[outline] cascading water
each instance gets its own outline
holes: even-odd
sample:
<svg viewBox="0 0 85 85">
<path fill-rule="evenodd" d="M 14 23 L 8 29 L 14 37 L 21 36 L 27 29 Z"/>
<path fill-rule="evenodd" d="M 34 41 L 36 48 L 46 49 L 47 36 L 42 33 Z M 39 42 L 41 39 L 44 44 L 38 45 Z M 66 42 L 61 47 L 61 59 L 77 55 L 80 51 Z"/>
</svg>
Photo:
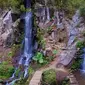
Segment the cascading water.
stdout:
<svg viewBox="0 0 85 85">
<path fill-rule="evenodd" d="M 16 81 L 20 79 L 20 76 L 19 75 L 23 72 L 19 72 L 21 73 L 17 76 L 19 76 L 17 79 L 15 75 L 16 71 L 19 67 L 21 65 L 24 67 L 24 77 L 25 79 L 28 75 L 28 69 L 30 61 L 30 60 L 32 57 L 32 47 L 33 49 L 32 42 L 32 12 L 26 12 L 25 19 L 25 32 L 24 41 L 23 45 L 24 49 L 21 55 L 19 56 L 21 57 L 19 63 L 18 62 L 19 66 L 17 67 L 16 68 L 16 69 L 14 73 L 10 79 L 12 80 L 13 78 L 13 81 L 9 83 L 5 84 L 8 85 L 13 85 Z M 31 6 L 31 0 L 25 0 L 25 2 L 26 8 L 30 8 Z"/>
<path fill-rule="evenodd" d="M 62 23 L 64 15 L 64 14 L 61 10 L 60 12 L 58 11 L 56 12 L 57 24 L 57 28 L 63 28 L 63 23 Z"/>
<path fill-rule="evenodd" d="M 32 13 L 30 12 L 28 13 L 26 13 L 25 22 L 25 32 L 24 45 L 24 50 L 22 55 L 21 56 L 21 60 L 20 58 L 19 64 L 22 65 L 23 64 L 25 68 L 25 72 L 24 77 L 27 75 L 28 67 L 30 61 L 29 61 L 32 56 Z"/>
<path fill-rule="evenodd" d="M 85 47 L 83 50 L 83 54 L 81 56 L 83 59 L 83 63 L 82 63 L 80 71 L 84 74 L 85 74 Z"/>
<path fill-rule="evenodd" d="M 50 21 L 50 16 L 49 7 L 45 8 L 47 9 L 47 20 Z"/>
<path fill-rule="evenodd" d="M 77 26 L 81 21 L 79 10 L 78 9 L 72 19 L 73 20 L 69 22 L 71 23 L 66 25 L 69 25 L 66 27 L 70 28 L 68 30 L 68 34 L 69 38 L 68 45 L 69 46 L 74 42 L 75 38 L 76 37 L 78 33 L 78 29 L 76 29 Z"/>
</svg>

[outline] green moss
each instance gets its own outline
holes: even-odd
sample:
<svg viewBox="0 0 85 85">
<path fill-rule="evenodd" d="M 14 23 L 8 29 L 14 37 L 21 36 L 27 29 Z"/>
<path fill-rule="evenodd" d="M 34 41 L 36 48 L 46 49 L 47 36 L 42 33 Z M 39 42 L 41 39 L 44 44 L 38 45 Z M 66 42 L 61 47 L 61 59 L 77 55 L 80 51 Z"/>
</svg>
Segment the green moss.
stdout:
<svg viewBox="0 0 85 85">
<path fill-rule="evenodd" d="M 49 70 L 48 70 L 44 72 L 43 71 L 42 80 L 42 85 L 57 85 L 56 82 L 56 74 L 55 70 L 51 69 Z"/>
</svg>

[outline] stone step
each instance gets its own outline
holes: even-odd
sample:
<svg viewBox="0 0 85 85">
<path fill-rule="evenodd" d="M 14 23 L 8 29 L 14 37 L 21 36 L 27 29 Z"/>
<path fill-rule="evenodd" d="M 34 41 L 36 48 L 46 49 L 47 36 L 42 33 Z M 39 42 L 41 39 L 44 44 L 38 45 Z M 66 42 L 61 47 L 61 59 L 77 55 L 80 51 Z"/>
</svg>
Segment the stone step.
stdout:
<svg viewBox="0 0 85 85">
<path fill-rule="evenodd" d="M 71 72 L 68 77 L 70 80 L 70 85 L 79 85 L 78 82 L 75 77 Z"/>
</svg>

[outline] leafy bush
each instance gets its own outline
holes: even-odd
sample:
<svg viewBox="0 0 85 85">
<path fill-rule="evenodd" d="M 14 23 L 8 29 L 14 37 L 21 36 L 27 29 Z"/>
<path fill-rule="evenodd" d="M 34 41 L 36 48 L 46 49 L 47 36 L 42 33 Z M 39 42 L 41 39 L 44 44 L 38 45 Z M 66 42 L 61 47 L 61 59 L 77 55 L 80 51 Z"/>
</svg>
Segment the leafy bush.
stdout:
<svg viewBox="0 0 85 85">
<path fill-rule="evenodd" d="M 38 52 L 37 52 L 35 56 L 34 55 L 33 60 L 41 64 L 45 63 L 46 60 L 45 59 L 42 53 Z"/>
<path fill-rule="evenodd" d="M 13 52 L 11 50 L 8 54 L 9 57 L 12 57 L 13 56 Z"/>
<path fill-rule="evenodd" d="M 76 45 L 76 47 L 82 49 L 84 47 L 85 47 L 84 41 L 78 41 Z"/>
<path fill-rule="evenodd" d="M 46 44 L 43 36 L 45 32 L 43 32 L 45 31 L 39 28 L 37 30 L 37 40 L 39 45 L 44 49 L 45 48 L 45 44 Z"/>
<path fill-rule="evenodd" d="M 30 66 L 28 70 L 29 75 L 32 75 L 34 73 L 34 69 Z"/>
<path fill-rule="evenodd" d="M 69 80 L 70 79 L 66 78 L 62 81 L 62 84 L 60 85 L 69 85 Z"/>
<path fill-rule="evenodd" d="M 56 78 L 56 74 L 55 70 L 51 69 L 50 70 L 44 71 L 42 75 L 42 85 L 57 85 L 56 82 L 57 81 Z"/>
<path fill-rule="evenodd" d="M 73 71 L 78 70 L 79 69 L 82 62 L 82 59 L 76 59 L 74 63 L 72 64 L 71 69 Z"/>
<path fill-rule="evenodd" d="M 82 60 L 81 55 L 84 53 L 82 52 L 84 51 L 80 50 L 76 53 L 75 57 L 76 57 L 72 65 L 71 66 L 71 70 L 74 71 L 79 69 L 81 64 L 82 64 L 83 58 Z"/>
<path fill-rule="evenodd" d="M 10 65 L 7 65 L 6 61 L 5 63 L 0 64 L 0 79 L 6 79 L 12 76 L 12 75 L 14 71 L 14 67 Z"/>
<path fill-rule="evenodd" d="M 21 11 L 25 12 L 26 10 L 23 4 L 22 6 L 21 4 L 20 9 Z"/>
<path fill-rule="evenodd" d="M 83 6 L 81 6 L 80 9 L 80 15 L 85 18 L 85 5 Z"/>
</svg>

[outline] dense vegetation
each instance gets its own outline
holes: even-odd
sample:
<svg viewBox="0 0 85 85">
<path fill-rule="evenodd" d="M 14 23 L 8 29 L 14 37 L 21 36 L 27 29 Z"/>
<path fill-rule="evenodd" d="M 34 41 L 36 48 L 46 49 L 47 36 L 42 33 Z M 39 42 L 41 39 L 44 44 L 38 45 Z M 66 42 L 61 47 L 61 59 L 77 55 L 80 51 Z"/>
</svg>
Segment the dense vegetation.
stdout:
<svg viewBox="0 0 85 85">
<path fill-rule="evenodd" d="M 84 15 L 84 10 L 85 8 L 84 9 L 85 5 L 85 0 L 49 0 L 51 1 L 47 0 L 43 0 L 45 1 L 45 5 L 48 6 L 53 6 L 55 8 L 60 9 L 64 9 L 66 11 L 70 11 L 68 12 L 73 13 L 75 9 L 81 8 L 80 9 L 82 13 L 83 11 L 83 13 L 80 14 Z M 5 8 L 10 7 L 14 9 L 21 10 L 25 10 L 23 3 L 24 0 L 0 0 L 0 8 Z M 35 4 L 37 1 L 38 0 L 32 0 L 32 4 Z"/>
<path fill-rule="evenodd" d="M 64 11 L 66 15 L 68 18 L 72 18 L 73 15 L 76 10 L 79 9 L 80 11 L 81 16 L 85 17 L 85 0 L 44 0 L 45 3 L 44 4 L 45 7 L 51 7 L 55 10 L 62 11 Z M 14 12 L 17 11 L 18 11 L 18 13 L 26 12 L 27 11 L 31 11 L 31 9 L 26 9 L 24 5 L 24 0 L 0 0 L 0 9 L 4 10 L 5 9 L 9 9 L 11 8 Z M 39 68 L 39 66 L 43 66 L 49 64 L 49 62 L 51 62 L 55 57 L 57 53 L 57 50 L 55 49 L 53 50 L 52 51 L 52 56 L 48 56 L 46 55 L 45 57 L 44 53 L 42 53 L 39 49 L 35 54 L 35 55 L 32 59 L 32 63 L 38 66 Z M 11 77 L 14 71 L 14 68 L 11 61 L 11 63 L 8 62 L 10 61 L 4 62 L 5 61 L 1 62 L 0 67 L 0 78 L 3 79 L 7 79 Z M 51 33 L 49 32 L 53 29 L 50 27 L 48 28 L 46 29 L 48 30 L 43 30 L 39 28 L 37 28 L 37 32 L 36 36 L 38 44 L 38 45 L 40 48 L 41 49 L 42 47 L 42 50 L 45 50 L 45 45 L 46 43 L 44 39 L 44 36 L 43 36 L 46 31 L 49 35 Z M 43 74 L 43 83 L 46 83 L 51 85 L 55 85 L 56 83 L 56 72 L 53 70 L 48 70 L 50 71 L 45 71 Z M 21 40 L 17 40 L 20 41 L 19 44 L 15 45 L 17 44 L 12 45 L 11 50 L 8 54 L 7 57 L 8 55 L 8 61 L 10 57 L 11 58 L 10 60 L 12 59 L 12 55 L 13 57 L 17 52 L 17 51 L 21 46 L 22 38 Z M 78 70 L 82 61 L 82 59 L 80 57 L 81 54 L 77 54 L 79 55 L 78 56 L 73 63 L 71 67 L 71 69 L 72 71 L 77 70 Z M 76 45 L 76 48 L 80 50 L 77 52 L 81 53 L 80 52 L 81 49 L 85 47 L 85 41 L 78 41 Z M 25 80 L 21 77 L 21 80 L 17 82 L 17 84 L 15 85 L 22 85 L 27 81 Z M 29 68 L 29 76 L 33 77 L 32 76 L 32 75 L 34 72 L 35 71 L 31 68 Z M 33 8 L 36 6 L 34 6 L 36 2 L 39 3 L 38 1 L 40 0 L 32 0 L 32 4 Z M 18 75 L 21 70 L 22 69 L 17 69 L 16 73 L 15 74 L 16 77 L 18 77 Z M 27 84 L 29 81 L 28 79 L 28 81 Z M 42 84 L 45 85 L 46 85 L 46 84 Z"/>
</svg>

